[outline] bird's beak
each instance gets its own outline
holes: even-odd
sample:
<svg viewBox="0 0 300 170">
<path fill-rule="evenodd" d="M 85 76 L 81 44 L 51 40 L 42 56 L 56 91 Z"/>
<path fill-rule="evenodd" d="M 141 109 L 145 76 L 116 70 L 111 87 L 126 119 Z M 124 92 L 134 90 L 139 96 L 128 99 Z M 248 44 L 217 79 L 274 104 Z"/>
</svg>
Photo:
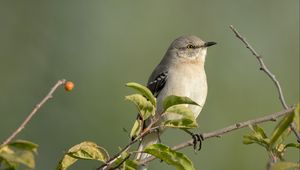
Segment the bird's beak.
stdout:
<svg viewBox="0 0 300 170">
<path fill-rule="evenodd" d="M 214 42 L 206 42 L 204 45 L 204 47 L 207 47 L 212 46 L 218 43 Z"/>
</svg>

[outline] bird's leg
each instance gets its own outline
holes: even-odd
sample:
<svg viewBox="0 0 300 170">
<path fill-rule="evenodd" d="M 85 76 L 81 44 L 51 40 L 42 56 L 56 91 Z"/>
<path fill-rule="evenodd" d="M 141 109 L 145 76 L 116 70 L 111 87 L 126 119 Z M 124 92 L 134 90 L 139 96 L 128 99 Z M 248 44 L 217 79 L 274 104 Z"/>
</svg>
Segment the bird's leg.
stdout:
<svg viewBox="0 0 300 170">
<path fill-rule="evenodd" d="M 157 139 L 158 139 L 158 143 L 161 143 L 160 132 L 160 130 L 158 129 L 156 129 Z"/>
<path fill-rule="evenodd" d="M 158 143 L 161 144 L 160 131 L 160 129 L 157 129 L 155 130 L 157 135 Z M 163 160 L 160 160 L 160 162 L 163 162 Z"/>
<path fill-rule="evenodd" d="M 195 151 L 196 149 L 197 144 L 199 141 L 198 151 L 200 151 L 202 146 L 202 142 L 204 139 L 202 135 L 203 134 L 196 134 L 192 132 L 188 131 L 190 130 L 184 129 L 183 129 L 185 132 L 192 136 L 193 140 L 193 147 Z"/>
</svg>

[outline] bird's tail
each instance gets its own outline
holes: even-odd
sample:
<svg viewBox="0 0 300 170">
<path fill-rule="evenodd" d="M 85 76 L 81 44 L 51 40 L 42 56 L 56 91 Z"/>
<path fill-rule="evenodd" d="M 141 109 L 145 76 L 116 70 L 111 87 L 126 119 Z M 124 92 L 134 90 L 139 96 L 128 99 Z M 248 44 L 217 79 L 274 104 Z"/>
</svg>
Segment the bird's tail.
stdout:
<svg viewBox="0 0 300 170">
<path fill-rule="evenodd" d="M 158 143 L 159 139 L 158 136 L 158 132 L 155 132 L 151 133 L 144 137 L 139 145 L 138 151 L 141 152 L 146 148 L 144 147 L 146 147 L 153 144 Z M 150 155 L 146 153 L 138 153 L 136 157 L 137 159 L 137 160 L 141 161 L 146 159 L 152 155 Z M 139 169 L 137 170 L 145 170 L 147 169 L 146 166 L 141 166 L 137 168 Z"/>
</svg>

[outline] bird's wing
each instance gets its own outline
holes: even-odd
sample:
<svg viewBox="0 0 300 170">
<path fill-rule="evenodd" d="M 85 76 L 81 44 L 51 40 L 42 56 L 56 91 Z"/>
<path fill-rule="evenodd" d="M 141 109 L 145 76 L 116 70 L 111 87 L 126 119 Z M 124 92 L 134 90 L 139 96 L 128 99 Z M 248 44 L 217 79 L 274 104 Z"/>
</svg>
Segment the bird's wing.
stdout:
<svg viewBox="0 0 300 170">
<path fill-rule="evenodd" d="M 147 86 L 155 97 L 157 97 L 160 91 L 162 90 L 166 83 L 168 76 L 168 72 L 166 71 L 164 71 L 160 73 L 155 76 L 153 76 L 153 79 L 148 82 Z"/>
<path fill-rule="evenodd" d="M 162 71 L 155 70 L 158 72 L 153 72 L 149 79 L 147 84 L 147 88 L 151 91 L 154 96 L 157 97 L 159 93 L 163 88 L 166 83 L 168 76 L 168 72 L 166 70 Z M 136 118 L 143 121 L 142 125 L 142 129 L 145 129 L 147 125 L 150 122 L 143 120 L 139 113 Z M 134 137 L 131 139 L 134 140 Z"/>
</svg>

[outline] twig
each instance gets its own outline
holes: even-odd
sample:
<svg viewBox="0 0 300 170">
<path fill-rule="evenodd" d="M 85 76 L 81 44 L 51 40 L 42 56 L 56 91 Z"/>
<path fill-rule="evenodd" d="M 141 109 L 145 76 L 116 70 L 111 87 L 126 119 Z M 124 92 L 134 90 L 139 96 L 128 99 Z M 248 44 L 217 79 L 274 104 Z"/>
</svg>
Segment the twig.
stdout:
<svg viewBox="0 0 300 170">
<path fill-rule="evenodd" d="M 254 49 L 246 40 L 243 36 L 241 36 L 239 32 L 231 25 L 230 24 L 230 29 L 233 31 L 237 38 L 241 40 L 244 44 L 256 58 L 258 61 L 260 66 L 260 70 L 266 73 L 268 77 L 272 80 L 275 85 L 278 92 L 279 98 L 280 101 L 284 109 L 288 109 L 289 108 L 285 101 L 282 89 L 279 82 L 276 78 L 274 74 L 271 73 L 271 72 L 265 64 L 262 58 L 262 56 L 257 53 Z M 293 122 L 290 126 L 297 139 L 298 143 L 300 143 L 300 134 L 297 130 L 294 123 Z"/>
<path fill-rule="evenodd" d="M 116 161 L 121 154 L 129 149 L 130 149 L 130 147 L 142 138 L 151 133 L 155 130 L 161 126 L 151 127 L 159 120 L 157 119 L 153 121 L 152 121 L 145 130 L 132 141 L 128 144 L 116 154 L 111 158 L 104 164 L 98 168 L 96 169 L 99 170 L 104 170 L 109 169 L 112 164 Z"/>
<path fill-rule="evenodd" d="M 35 114 L 43 105 L 46 101 L 50 99 L 57 88 L 62 85 L 65 84 L 66 80 L 65 79 L 61 79 L 53 86 L 49 92 L 34 108 L 30 113 L 25 119 L 21 125 L 0 145 L 2 146 L 6 145 L 12 141 L 25 127 L 29 122 L 31 119 Z"/>
<path fill-rule="evenodd" d="M 241 36 L 237 30 L 231 25 L 230 24 L 230 29 L 234 32 L 237 38 L 241 40 L 250 51 L 257 59 L 259 63 L 260 67 L 260 70 L 264 71 L 274 83 L 276 86 L 279 96 L 280 101 L 282 105 L 286 110 L 288 107 L 285 101 L 281 86 L 280 85 L 279 81 L 276 79 L 275 75 L 270 72 L 270 71 L 266 66 L 263 61 L 262 56 L 257 53 L 251 45 L 247 42 L 245 38 Z"/>
<path fill-rule="evenodd" d="M 279 117 L 292 113 L 294 111 L 295 107 L 292 107 L 285 110 L 275 113 L 267 115 L 263 117 L 258 118 L 237 123 L 234 124 L 221 129 L 210 132 L 204 133 L 202 135 L 204 139 L 206 139 L 214 137 L 219 137 L 224 134 L 232 131 L 246 127 L 247 127 L 250 125 L 258 124 L 269 121 L 274 121 Z M 189 146 L 193 146 L 193 139 L 186 141 L 171 148 L 174 150 L 179 150 Z M 140 164 L 143 165 L 144 165 L 153 160 L 157 158 L 154 157 L 153 156 L 141 161 Z"/>
</svg>

